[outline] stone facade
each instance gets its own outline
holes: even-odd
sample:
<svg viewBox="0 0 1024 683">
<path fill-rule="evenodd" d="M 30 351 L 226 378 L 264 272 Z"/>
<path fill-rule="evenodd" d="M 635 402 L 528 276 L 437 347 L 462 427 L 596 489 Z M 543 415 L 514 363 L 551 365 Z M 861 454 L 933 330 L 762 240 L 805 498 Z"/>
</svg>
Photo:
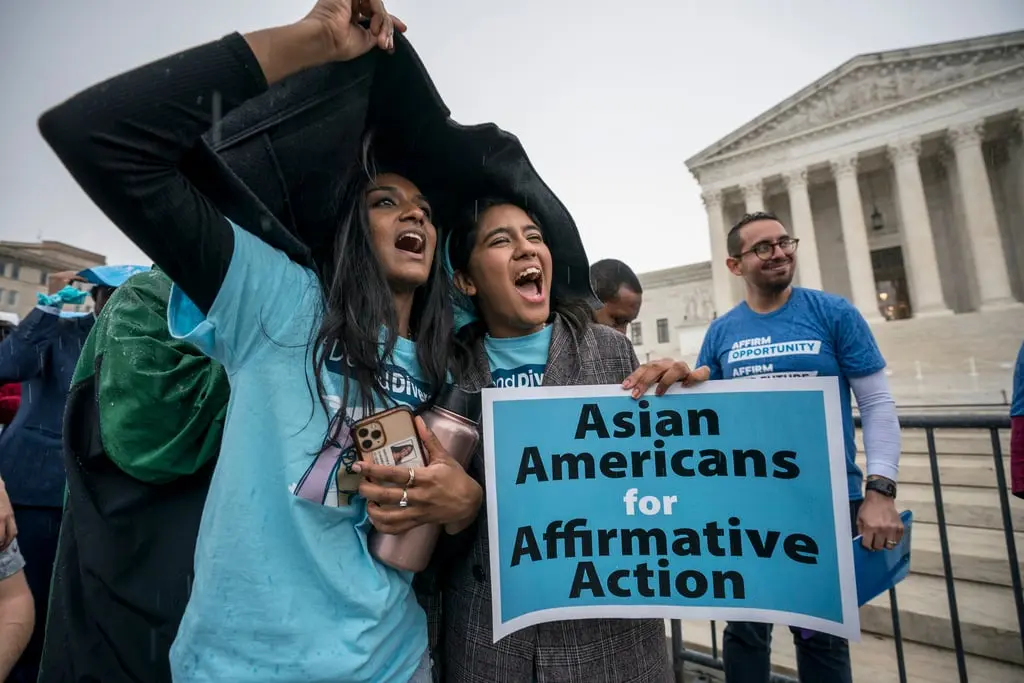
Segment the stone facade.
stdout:
<svg viewBox="0 0 1024 683">
<path fill-rule="evenodd" d="M 667 357 L 678 358 L 682 349 L 689 349 L 696 355 L 707 326 L 715 314 L 710 262 L 696 264 L 645 273 L 638 276 L 644 290 L 643 301 L 639 316 L 629 331 L 638 357 L 642 362 Z"/>
</svg>

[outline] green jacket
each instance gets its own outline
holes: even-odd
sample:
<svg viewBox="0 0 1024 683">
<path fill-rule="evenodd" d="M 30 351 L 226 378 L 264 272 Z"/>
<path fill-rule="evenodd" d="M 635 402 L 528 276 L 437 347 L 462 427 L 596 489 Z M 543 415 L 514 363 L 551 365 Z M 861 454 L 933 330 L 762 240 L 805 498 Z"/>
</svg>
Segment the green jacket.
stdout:
<svg viewBox="0 0 1024 683">
<path fill-rule="evenodd" d="M 144 482 L 161 483 L 195 472 L 218 453 L 230 390 L 225 369 L 187 342 L 173 339 L 168 332 L 167 308 L 172 282 L 163 272 L 156 268 L 132 277 L 114 292 L 102 311 L 83 348 L 72 381 L 72 387 L 93 377 L 98 397 L 100 434 L 107 456 L 126 473 Z"/>
</svg>

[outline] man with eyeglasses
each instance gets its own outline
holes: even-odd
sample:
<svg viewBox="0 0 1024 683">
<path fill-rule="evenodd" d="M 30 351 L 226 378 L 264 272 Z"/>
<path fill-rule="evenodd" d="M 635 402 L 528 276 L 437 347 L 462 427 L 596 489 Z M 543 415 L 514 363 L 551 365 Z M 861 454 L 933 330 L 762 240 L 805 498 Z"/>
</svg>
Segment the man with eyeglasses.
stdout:
<svg viewBox="0 0 1024 683">
<path fill-rule="evenodd" d="M 712 323 L 703 341 L 698 364 L 709 366 L 712 378 L 837 376 L 839 380 L 851 521 L 854 532 L 863 534 L 863 546 L 874 551 L 896 546 L 904 530 L 895 505 L 900 439 L 898 419 L 884 370 L 885 363 L 867 323 L 854 306 L 840 296 L 792 285 L 799 239 L 791 237 L 775 215 L 763 212 L 746 215 L 730 230 L 727 239 L 729 271 L 745 280 L 745 300 Z M 725 630 L 723 653 L 727 683 L 768 683 L 770 674 L 771 624 L 730 621 Z M 801 682 L 851 683 L 852 679 L 848 642 L 830 635 L 792 628 Z M 856 447 L 851 404 L 851 388 L 861 414 L 867 463 L 867 482 L 855 461 Z"/>
</svg>

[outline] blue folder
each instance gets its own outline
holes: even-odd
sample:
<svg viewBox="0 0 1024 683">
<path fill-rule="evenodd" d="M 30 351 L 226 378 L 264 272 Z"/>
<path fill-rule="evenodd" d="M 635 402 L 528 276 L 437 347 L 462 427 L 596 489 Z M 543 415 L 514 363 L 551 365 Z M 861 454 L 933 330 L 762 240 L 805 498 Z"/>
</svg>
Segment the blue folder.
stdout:
<svg viewBox="0 0 1024 683">
<path fill-rule="evenodd" d="M 853 558 L 856 578 L 859 607 L 892 588 L 906 577 L 910 571 L 912 530 L 913 516 L 911 511 L 907 510 L 900 514 L 904 527 L 904 533 L 902 539 L 894 548 L 877 551 L 869 551 L 861 545 L 861 536 L 857 536 L 853 542 Z"/>
</svg>

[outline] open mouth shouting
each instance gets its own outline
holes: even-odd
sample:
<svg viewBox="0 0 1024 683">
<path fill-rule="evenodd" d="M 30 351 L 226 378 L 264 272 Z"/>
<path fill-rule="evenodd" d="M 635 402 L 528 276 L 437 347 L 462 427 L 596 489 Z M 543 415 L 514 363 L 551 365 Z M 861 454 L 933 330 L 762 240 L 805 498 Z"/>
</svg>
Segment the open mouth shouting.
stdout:
<svg viewBox="0 0 1024 683">
<path fill-rule="evenodd" d="M 395 247 L 400 251 L 414 257 L 422 258 L 427 244 L 426 236 L 424 232 L 416 229 L 410 229 L 400 232 L 395 241 Z"/>
<path fill-rule="evenodd" d="M 518 293 L 527 301 L 535 304 L 544 302 L 545 298 L 543 272 L 539 266 L 529 266 L 517 274 L 514 279 L 514 285 Z"/>
</svg>

